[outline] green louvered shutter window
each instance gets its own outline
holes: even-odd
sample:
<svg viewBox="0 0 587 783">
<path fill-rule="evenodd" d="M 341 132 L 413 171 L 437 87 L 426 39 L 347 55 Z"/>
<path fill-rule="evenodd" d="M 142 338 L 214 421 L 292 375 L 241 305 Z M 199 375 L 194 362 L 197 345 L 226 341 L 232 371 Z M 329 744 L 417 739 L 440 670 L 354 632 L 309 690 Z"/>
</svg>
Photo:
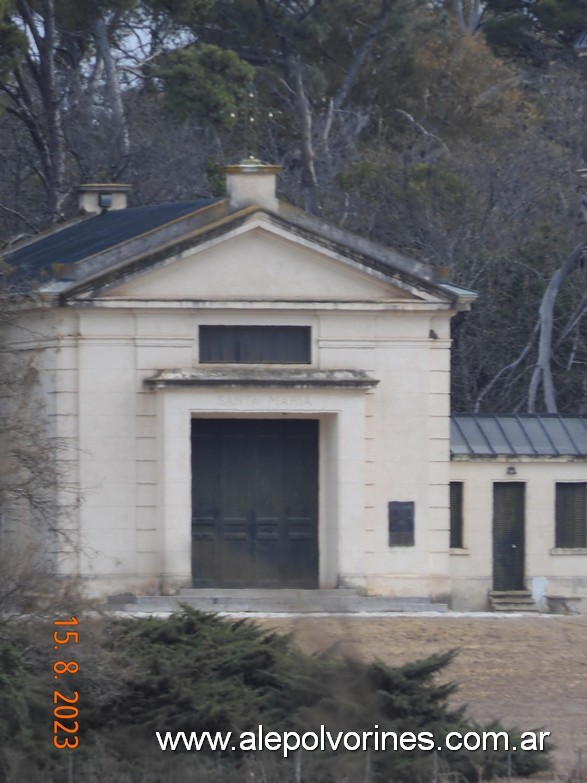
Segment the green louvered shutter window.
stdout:
<svg viewBox="0 0 587 783">
<path fill-rule="evenodd" d="M 463 548 L 463 529 L 464 525 L 463 514 L 463 482 L 450 482 L 450 548 L 455 549 L 459 549 Z"/>
<path fill-rule="evenodd" d="M 583 482 L 572 483 L 558 482 L 556 486 L 555 517 L 555 547 L 560 548 L 587 548 L 587 513 L 586 496 L 587 484 Z"/>
</svg>

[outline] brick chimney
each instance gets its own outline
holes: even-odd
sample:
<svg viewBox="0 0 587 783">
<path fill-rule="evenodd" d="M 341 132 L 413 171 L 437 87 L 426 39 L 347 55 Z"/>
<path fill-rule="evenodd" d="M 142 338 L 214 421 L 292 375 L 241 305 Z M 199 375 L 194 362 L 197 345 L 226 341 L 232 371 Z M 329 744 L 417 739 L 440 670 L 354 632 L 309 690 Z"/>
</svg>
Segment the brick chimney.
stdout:
<svg viewBox="0 0 587 783">
<path fill-rule="evenodd" d="M 128 193 L 132 190 L 132 186 L 127 184 L 111 183 L 89 183 L 77 186 L 79 210 L 80 214 L 98 214 L 106 211 L 126 209 L 127 205 L 127 201 Z"/>
<path fill-rule="evenodd" d="M 253 157 L 238 164 L 225 167 L 227 193 L 229 197 L 231 210 L 237 210 L 254 205 L 272 210 L 276 210 L 278 206 L 278 200 L 276 196 L 276 179 L 281 170 L 281 166 L 264 164 Z"/>
</svg>

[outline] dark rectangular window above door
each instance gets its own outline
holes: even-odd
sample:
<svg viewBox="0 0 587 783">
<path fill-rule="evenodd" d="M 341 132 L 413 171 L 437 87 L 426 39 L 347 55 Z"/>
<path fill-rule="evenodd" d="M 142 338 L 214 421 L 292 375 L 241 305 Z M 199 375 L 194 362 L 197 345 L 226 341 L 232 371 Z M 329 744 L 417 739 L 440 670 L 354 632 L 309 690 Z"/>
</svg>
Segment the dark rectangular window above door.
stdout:
<svg viewBox="0 0 587 783">
<path fill-rule="evenodd" d="M 199 354 L 201 363 L 282 364 L 311 364 L 311 328 L 303 326 L 217 325 L 201 325 L 199 329 Z"/>
<path fill-rule="evenodd" d="M 398 501 L 388 502 L 389 546 L 414 546 L 415 542 L 414 520 L 415 514 L 415 503 L 412 501 L 400 502 Z"/>
<path fill-rule="evenodd" d="M 587 548 L 587 506 L 586 502 L 587 490 L 587 484 L 583 482 L 570 483 L 557 481 L 555 499 L 555 548 Z"/>
</svg>

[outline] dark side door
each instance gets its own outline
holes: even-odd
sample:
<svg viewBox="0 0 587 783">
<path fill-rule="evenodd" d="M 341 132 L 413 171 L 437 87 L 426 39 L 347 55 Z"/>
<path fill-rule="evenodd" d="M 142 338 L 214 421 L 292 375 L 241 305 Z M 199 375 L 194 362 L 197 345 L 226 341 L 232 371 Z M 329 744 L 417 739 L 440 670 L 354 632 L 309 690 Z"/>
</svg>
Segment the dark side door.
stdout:
<svg viewBox="0 0 587 783">
<path fill-rule="evenodd" d="M 525 520 L 525 484 L 521 482 L 495 482 L 493 486 L 493 589 L 497 591 L 511 591 L 525 589 L 525 540 L 524 536 Z"/>
<path fill-rule="evenodd" d="M 297 419 L 192 419 L 192 570 L 194 587 L 316 588 L 318 584 L 318 421 Z"/>
</svg>

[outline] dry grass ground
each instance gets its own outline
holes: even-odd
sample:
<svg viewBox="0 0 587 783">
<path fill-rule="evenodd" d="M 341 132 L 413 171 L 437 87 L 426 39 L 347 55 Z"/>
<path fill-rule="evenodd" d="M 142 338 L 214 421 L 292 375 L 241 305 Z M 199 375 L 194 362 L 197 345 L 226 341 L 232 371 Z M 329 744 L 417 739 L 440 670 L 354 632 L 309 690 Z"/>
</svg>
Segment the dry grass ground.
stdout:
<svg viewBox="0 0 587 783">
<path fill-rule="evenodd" d="M 582 758 L 583 774 L 587 768 L 587 616 L 452 616 L 404 617 L 400 615 L 387 618 L 318 617 L 274 618 L 259 621 L 262 626 L 285 632 L 293 630 L 298 643 L 305 651 L 312 652 L 332 647 L 343 653 L 365 659 L 376 657 L 392 666 L 457 647 L 461 651 L 447 671 L 447 677 L 460 683 L 455 702 L 468 704 L 469 715 L 484 722 L 497 717 L 506 725 L 516 726 L 522 730 L 542 729 L 551 732 L 551 739 L 555 746 L 555 774 L 565 778 Z"/>
</svg>

